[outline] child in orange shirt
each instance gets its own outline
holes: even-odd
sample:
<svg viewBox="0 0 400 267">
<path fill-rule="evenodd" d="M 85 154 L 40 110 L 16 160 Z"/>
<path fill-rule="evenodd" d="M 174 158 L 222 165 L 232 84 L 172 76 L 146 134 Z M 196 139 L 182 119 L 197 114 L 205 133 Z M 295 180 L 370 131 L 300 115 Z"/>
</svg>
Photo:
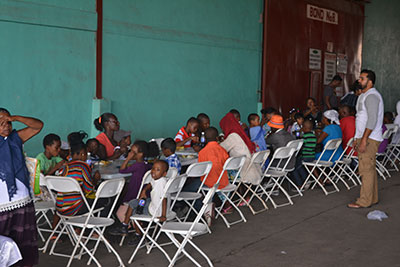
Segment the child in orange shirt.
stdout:
<svg viewBox="0 0 400 267">
<path fill-rule="evenodd" d="M 208 187 L 213 187 L 217 182 L 223 169 L 225 162 L 229 157 L 229 156 L 226 150 L 218 144 L 217 140 L 218 136 L 218 132 L 216 128 L 212 127 L 205 130 L 206 145 L 199 153 L 198 162 L 212 161 L 212 167 L 204 183 Z M 228 173 L 225 171 L 222 176 L 219 182 L 219 189 L 226 187 L 229 183 Z M 212 217 L 213 219 L 214 204 L 209 206 L 210 208 L 206 211 L 205 216 L 208 224 L 211 225 Z M 232 208 L 228 202 L 226 202 L 222 212 L 226 214 L 232 213 Z M 223 195 L 217 193 L 222 202 L 224 200 Z M 205 177 L 201 177 L 201 181 L 203 181 Z"/>
</svg>

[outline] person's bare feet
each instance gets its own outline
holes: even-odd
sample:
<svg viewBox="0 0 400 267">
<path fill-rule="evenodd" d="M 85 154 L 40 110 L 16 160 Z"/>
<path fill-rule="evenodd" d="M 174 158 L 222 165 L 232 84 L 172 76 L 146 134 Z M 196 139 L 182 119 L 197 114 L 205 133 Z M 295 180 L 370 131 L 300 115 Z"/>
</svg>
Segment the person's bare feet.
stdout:
<svg viewBox="0 0 400 267">
<path fill-rule="evenodd" d="M 356 203 L 350 203 L 346 206 L 349 208 L 357 209 L 362 208 L 363 208 L 363 207 Z"/>
</svg>

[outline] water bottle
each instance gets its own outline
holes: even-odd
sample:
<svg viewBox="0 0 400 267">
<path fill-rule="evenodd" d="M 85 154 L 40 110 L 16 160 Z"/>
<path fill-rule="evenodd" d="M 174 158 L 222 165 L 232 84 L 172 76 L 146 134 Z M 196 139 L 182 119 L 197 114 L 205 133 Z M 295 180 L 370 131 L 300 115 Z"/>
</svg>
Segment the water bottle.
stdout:
<svg viewBox="0 0 400 267">
<path fill-rule="evenodd" d="M 86 162 L 91 168 L 93 161 L 92 163 L 91 154 L 89 151 L 87 154 L 87 158 Z"/>
<path fill-rule="evenodd" d="M 206 146 L 205 145 L 205 141 L 206 143 L 205 138 L 205 132 L 203 132 L 205 131 L 201 132 L 200 142 L 202 147 Z"/>
<path fill-rule="evenodd" d="M 143 212 L 146 201 L 145 199 L 140 199 L 138 205 L 138 207 L 136 209 L 136 214 L 143 214 Z"/>
</svg>

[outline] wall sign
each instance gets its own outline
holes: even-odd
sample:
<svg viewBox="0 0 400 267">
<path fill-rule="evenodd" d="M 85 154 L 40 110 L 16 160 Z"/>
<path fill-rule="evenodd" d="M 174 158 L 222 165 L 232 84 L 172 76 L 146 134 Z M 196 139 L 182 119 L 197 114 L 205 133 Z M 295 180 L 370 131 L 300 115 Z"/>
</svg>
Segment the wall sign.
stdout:
<svg viewBox="0 0 400 267">
<path fill-rule="evenodd" d="M 338 54 L 337 57 L 337 71 L 338 73 L 342 73 L 346 74 L 347 73 L 348 63 L 347 56 L 344 54 Z"/>
<path fill-rule="evenodd" d="M 327 9 L 307 4 L 307 18 L 315 20 L 321 21 L 332 24 L 338 24 L 338 13 L 332 10 Z"/>
<path fill-rule="evenodd" d="M 310 48 L 309 51 L 309 69 L 318 70 L 322 69 L 321 68 L 322 55 L 321 50 Z"/>
<path fill-rule="evenodd" d="M 324 65 L 324 85 L 329 84 L 336 73 L 336 61 L 337 59 L 336 54 L 332 53 L 325 52 Z"/>
</svg>

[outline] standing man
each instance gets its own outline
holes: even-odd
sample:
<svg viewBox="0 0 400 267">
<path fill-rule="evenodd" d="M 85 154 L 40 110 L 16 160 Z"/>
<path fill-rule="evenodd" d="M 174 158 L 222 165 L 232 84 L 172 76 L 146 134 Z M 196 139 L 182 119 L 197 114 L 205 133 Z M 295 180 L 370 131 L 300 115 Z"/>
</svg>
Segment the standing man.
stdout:
<svg viewBox="0 0 400 267">
<path fill-rule="evenodd" d="M 324 87 L 323 102 L 324 100 L 324 111 L 332 109 L 336 109 L 337 111 L 338 105 L 338 99 L 336 94 L 335 89 L 340 86 L 342 82 L 342 78 L 339 75 L 335 75 L 330 83 Z"/>
<path fill-rule="evenodd" d="M 382 134 L 382 127 L 384 111 L 384 106 L 382 98 L 379 92 L 374 88 L 375 78 L 375 72 L 366 69 L 361 71 L 359 82 L 362 88 L 362 93 L 358 98 L 356 107 L 357 111 L 356 120 L 356 131 L 355 135 L 356 143 L 356 149 L 358 153 L 359 165 L 359 172 L 362 179 L 362 183 L 360 191 L 360 197 L 353 203 L 348 204 L 348 208 L 365 208 L 378 203 L 378 185 L 376 167 L 376 155 L 379 145 L 383 141 Z"/>
</svg>

